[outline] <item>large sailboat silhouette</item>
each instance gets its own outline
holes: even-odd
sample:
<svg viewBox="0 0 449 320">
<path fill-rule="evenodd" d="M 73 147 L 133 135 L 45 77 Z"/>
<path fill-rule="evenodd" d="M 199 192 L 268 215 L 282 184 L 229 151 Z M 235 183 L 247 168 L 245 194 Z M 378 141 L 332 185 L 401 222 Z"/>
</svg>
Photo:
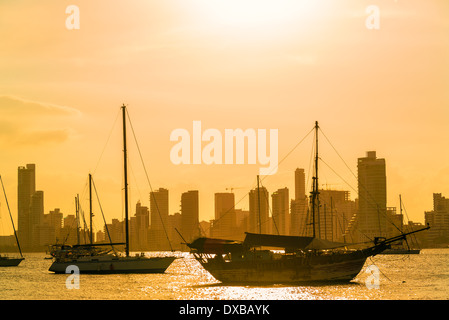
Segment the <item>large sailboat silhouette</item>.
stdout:
<svg viewBox="0 0 449 320">
<path fill-rule="evenodd" d="M 340 281 L 349 281 L 355 278 L 364 265 L 367 258 L 379 254 L 388 248 L 394 242 L 405 239 L 407 235 L 428 229 L 428 227 L 387 239 L 379 237 L 375 238 L 371 246 L 363 249 L 347 249 L 348 244 L 339 243 L 317 238 L 316 233 L 316 226 L 315 219 L 319 206 L 318 173 L 318 122 L 315 123 L 316 138 L 313 185 L 310 198 L 312 217 L 313 236 L 295 236 L 252 233 L 247 233 L 244 242 L 201 237 L 188 244 L 194 256 L 207 271 L 215 278 L 224 283 L 274 284 L 279 283 L 296 283 Z M 263 248 L 277 248 L 277 252 Z"/>
<path fill-rule="evenodd" d="M 61 246 L 52 252 L 54 260 L 48 271 L 58 273 L 65 273 L 68 266 L 74 265 L 79 268 L 80 273 L 108 274 L 115 273 L 163 273 L 177 257 L 171 256 L 149 257 L 141 255 L 130 256 L 129 247 L 128 187 L 127 164 L 126 123 L 126 106 L 122 105 L 123 131 L 123 145 L 124 167 L 124 189 L 125 193 L 124 197 L 125 215 L 125 256 L 118 255 L 115 251 L 111 252 L 101 249 L 101 247 L 115 244 L 91 244 L 68 246 Z"/>
</svg>

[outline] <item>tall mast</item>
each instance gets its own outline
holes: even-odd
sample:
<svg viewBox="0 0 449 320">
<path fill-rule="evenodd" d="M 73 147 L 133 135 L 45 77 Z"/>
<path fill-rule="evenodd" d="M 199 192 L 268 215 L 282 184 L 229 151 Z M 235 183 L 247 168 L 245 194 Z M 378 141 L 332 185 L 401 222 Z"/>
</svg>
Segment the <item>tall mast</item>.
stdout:
<svg viewBox="0 0 449 320">
<path fill-rule="evenodd" d="M 80 225 L 79 208 L 79 196 L 77 193 L 77 196 L 75 198 L 75 202 L 76 220 L 77 238 L 77 244 L 80 244 Z"/>
<path fill-rule="evenodd" d="M 3 192 L 5 197 L 6 205 L 7 203 L 8 210 L 13 228 L 14 234 L 18 248 L 19 252 L 22 258 L 23 256 L 19 242 L 19 241 L 16 230 L 15 228 L 13 218 L 10 209 L 6 194 L 6 193 L 1 176 L 0 175 L 0 179 L 2 186 Z"/>
<path fill-rule="evenodd" d="M 126 256 L 129 256 L 129 237 L 128 214 L 128 192 L 127 169 L 127 157 L 126 134 L 126 106 L 124 105 L 120 108 L 122 108 L 123 128 L 123 142 L 124 164 L 124 179 L 125 201 L 125 240 L 126 244 L 125 247 Z"/>
<path fill-rule="evenodd" d="M 257 175 L 257 183 L 258 199 L 258 213 L 259 227 L 259 231 L 260 235 L 262 233 L 261 230 L 261 222 L 260 205 L 260 194 L 259 179 L 259 175 Z"/>
<path fill-rule="evenodd" d="M 318 213 L 319 216 L 319 201 L 318 180 L 318 131 L 319 127 L 318 125 L 318 121 L 316 121 L 315 126 L 316 149 L 315 162 L 315 171 L 313 179 L 312 201 L 312 219 L 313 231 L 313 235 L 314 239 L 316 237 L 316 233 L 315 218 Z"/>
<path fill-rule="evenodd" d="M 92 176 L 93 175 L 89 174 L 89 204 L 90 228 L 90 243 L 93 244 L 93 225 L 92 221 L 93 217 L 92 206 Z"/>
</svg>

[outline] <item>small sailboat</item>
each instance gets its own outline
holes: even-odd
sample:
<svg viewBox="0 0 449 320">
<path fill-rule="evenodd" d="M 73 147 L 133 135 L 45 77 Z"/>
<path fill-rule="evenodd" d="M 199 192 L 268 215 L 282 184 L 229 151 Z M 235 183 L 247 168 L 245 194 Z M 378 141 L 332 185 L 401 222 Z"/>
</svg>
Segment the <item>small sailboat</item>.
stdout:
<svg viewBox="0 0 449 320">
<path fill-rule="evenodd" d="M 52 256 L 54 257 L 54 261 L 48 270 L 57 273 L 65 273 L 68 266 L 78 266 L 80 273 L 91 274 L 139 273 L 164 273 L 176 257 L 172 256 L 152 257 L 147 257 L 142 254 L 137 254 L 134 256 L 130 256 L 129 249 L 128 185 L 127 170 L 126 124 L 126 106 L 122 105 L 123 129 L 124 172 L 125 188 L 125 243 L 93 244 L 89 244 L 69 246 L 61 246 L 52 251 Z M 114 250 L 108 249 L 104 249 L 104 246 L 122 245 L 125 244 L 125 255 L 119 255 Z"/>
<path fill-rule="evenodd" d="M 17 258 L 13 258 L 6 256 L 4 256 L 0 255 L 0 267 L 3 267 L 18 266 L 24 259 L 21 249 L 19 241 L 16 230 L 15 229 L 14 222 L 12 216 L 7 198 L 6 193 L 1 176 L 0 175 L 0 180 L 1 182 L 4 195 L 11 221 L 14 233 L 15 238 L 20 255 L 21 256 Z"/>
<path fill-rule="evenodd" d="M 396 254 L 420 254 L 421 250 L 421 249 L 418 248 L 418 244 L 415 240 L 414 244 L 412 241 L 412 245 L 411 247 L 406 238 L 402 241 L 396 244 L 390 248 L 385 250 L 382 254 L 389 254 L 387 255 Z M 401 195 L 399 195 L 400 205 L 400 213 L 402 217 L 402 208 L 403 208 Z"/>
<path fill-rule="evenodd" d="M 315 217 L 319 207 L 318 170 L 318 121 L 315 125 L 316 135 L 316 147 L 315 166 L 311 196 L 313 235 L 308 237 L 254 233 L 247 233 L 244 242 L 201 237 L 187 244 L 197 261 L 216 279 L 224 283 L 265 285 L 270 284 L 345 281 L 350 281 L 356 277 L 363 267 L 368 257 L 374 256 L 389 248 L 391 243 L 404 239 L 407 235 L 428 229 L 428 227 L 387 239 L 376 236 L 372 245 L 363 249 L 349 249 L 347 244 L 334 242 L 318 238 L 315 231 Z M 276 251 L 269 250 L 276 247 Z"/>
</svg>

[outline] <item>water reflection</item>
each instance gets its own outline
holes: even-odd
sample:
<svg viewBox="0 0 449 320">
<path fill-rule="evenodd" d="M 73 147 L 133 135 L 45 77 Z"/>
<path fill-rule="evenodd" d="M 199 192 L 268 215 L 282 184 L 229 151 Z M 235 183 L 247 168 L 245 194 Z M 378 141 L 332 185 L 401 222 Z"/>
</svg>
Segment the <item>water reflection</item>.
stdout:
<svg viewBox="0 0 449 320">
<path fill-rule="evenodd" d="M 368 260 L 364 268 L 352 283 L 316 283 L 309 285 L 273 285 L 269 286 L 237 285 L 225 285 L 215 280 L 189 253 L 176 253 L 178 257 L 167 270 L 165 274 L 124 274 L 102 275 L 80 275 L 80 289 L 68 290 L 65 284 L 67 274 L 56 275 L 47 271 L 52 261 L 43 259 L 45 254 L 28 254 L 25 261 L 16 268 L 0 268 L 0 299 L 127 299 L 138 300 L 143 299 L 162 300 L 320 300 L 369 299 L 373 300 L 386 299 L 448 299 L 449 295 L 449 249 L 425 250 L 419 255 L 401 256 L 384 256 L 380 255 Z M 368 275 L 364 272 L 366 267 L 374 263 L 380 270 L 380 289 L 370 289 L 365 285 Z"/>
</svg>

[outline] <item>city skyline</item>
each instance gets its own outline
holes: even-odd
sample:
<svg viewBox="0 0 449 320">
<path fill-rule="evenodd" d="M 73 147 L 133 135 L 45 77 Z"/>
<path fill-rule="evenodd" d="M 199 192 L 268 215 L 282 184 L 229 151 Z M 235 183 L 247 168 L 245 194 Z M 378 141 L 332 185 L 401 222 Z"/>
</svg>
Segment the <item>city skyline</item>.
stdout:
<svg viewBox="0 0 449 320">
<path fill-rule="evenodd" d="M 209 221 L 214 215 L 214 193 L 234 189 L 236 207 L 249 211 L 247 201 L 239 202 L 255 185 L 260 164 L 224 165 L 175 165 L 170 160 L 170 151 L 175 143 L 170 140 L 170 133 L 177 128 L 191 129 L 193 121 L 200 121 L 204 129 L 215 129 L 222 133 L 227 129 L 278 129 L 280 162 L 317 122 L 353 172 L 357 172 L 357 159 L 372 150 L 387 161 L 387 205 L 398 207 L 401 194 L 411 220 L 424 223 L 423 212 L 432 208 L 432 193 L 449 194 L 449 151 L 444 147 L 449 136 L 448 120 L 449 46 L 447 18 L 448 4 L 444 1 L 373 1 L 380 9 L 380 30 L 366 28 L 367 4 L 356 0 L 345 0 L 335 4 L 323 1 L 292 3 L 279 0 L 274 8 L 268 2 L 255 8 L 250 0 L 245 6 L 231 0 L 224 5 L 216 1 L 187 1 L 182 5 L 173 1 L 137 1 L 121 3 L 78 1 L 81 22 L 79 30 L 68 30 L 66 26 L 66 4 L 45 0 L 38 4 L 31 2 L 0 3 L 0 18 L 5 27 L 0 30 L 4 47 L 0 55 L 0 147 L 2 154 L 0 169 L 10 203 L 17 203 L 17 167 L 31 163 L 37 164 L 36 190 L 43 190 L 45 214 L 59 207 L 63 213 L 74 212 L 74 197 L 85 190 L 88 173 L 93 174 L 107 220 L 121 219 L 121 139 L 116 118 L 122 103 L 127 105 L 153 190 L 165 188 L 170 190 L 170 214 L 179 211 L 182 192 L 199 189 L 199 219 Z M 294 182 L 290 175 L 297 167 L 304 168 L 309 179 L 310 143 L 308 139 L 281 162 L 275 175 L 261 177 L 270 194 L 287 186 L 293 199 Z M 150 190 L 145 172 L 138 169 L 141 164 L 136 147 L 130 150 L 130 182 L 132 203 L 140 202 L 148 208 Z M 323 136 L 323 160 L 328 164 L 340 163 L 337 172 L 354 186 L 358 183 L 332 150 Z M 326 165 L 322 164 L 321 186 L 350 191 L 353 199 L 356 192 L 346 187 Z M 14 205 L 11 212 L 17 221 L 18 210 Z M 97 213 L 95 225 L 103 223 Z"/>
<path fill-rule="evenodd" d="M 221 220 L 217 215 L 217 195 L 223 195 L 232 194 L 233 202 L 234 203 L 233 210 L 248 210 L 250 217 L 250 226 L 248 231 L 253 232 L 259 232 L 259 226 L 255 212 L 255 208 L 259 206 L 258 201 L 262 201 L 261 208 L 263 219 L 266 223 L 276 211 L 274 200 L 269 200 L 285 188 L 289 204 L 288 209 L 291 214 L 290 210 L 294 211 L 292 203 L 303 194 L 307 197 L 311 194 L 310 193 L 307 188 L 306 181 L 306 176 L 303 168 L 297 168 L 291 172 L 290 183 L 286 183 L 283 185 L 293 185 L 292 189 L 285 186 L 276 190 L 268 191 L 267 186 L 261 184 L 260 187 L 263 192 L 259 200 L 256 196 L 257 192 L 257 183 L 252 189 L 246 190 L 240 190 L 244 193 L 243 197 L 236 200 L 234 188 L 226 188 L 226 192 L 218 192 L 212 191 L 215 198 L 214 204 L 215 208 L 215 219 Z M 23 193 L 25 192 L 20 189 L 32 189 L 30 191 L 26 191 L 26 197 L 31 199 L 27 201 L 30 203 L 30 212 L 39 212 L 34 214 L 34 219 L 32 214 L 30 219 L 34 220 L 33 224 L 38 225 L 40 221 L 37 215 L 52 212 L 52 210 L 65 212 L 69 215 L 74 213 L 76 209 L 63 210 L 59 207 L 51 208 L 47 208 L 44 203 L 44 191 L 36 191 L 36 180 L 39 179 L 35 177 L 36 169 L 36 164 L 27 164 L 24 166 L 18 166 L 19 179 L 18 184 L 18 200 Z M 161 223 L 163 219 L 163 225 L 167 223 L 168 215 L 172 216 L 177 213 L 181 212 L 182 208 L 182 198 L 186 190 L 183 191 L 179 200 L 175 200 L 168 196 L 169 190 L 164 188 L 160 188 L 150 192 L 147 198 L 149 199 L 147 207 L 151 208 L 150 212 L 157 212 L 162 216 L 151 215 L 151 221 L 150 225 L 156 225 L 158 229 L 162 232 L 164 227 Z M 388 189 L 385 173 L 386 168 L 385 159 L 376 159 L 376 151 L 367 151 L 365 156 L 358 159 L 358 166 L 366 160 L 370 161 L 380 161 L 380 170 L 384 180 L 381 184 L 383 183 L 385 188 L 384 193 L 380 198 L 373 197 L 371 193 L 373 190 L 368 191 L 366 186 L 361 185 L 359 179 L 357 189 L 361 189 L 365 192 L 364 197 L 367 202 L 364 207 L 368 207 L 371 206 L 371 212 L 377 212 L 372 206 L 372 202 L 378 205 L 378 201 L 382 202 L 381 208 L 385 203 L 385 209 L 387 206 L 385 194 Z M 320 189 L 325 195 L 327 191 L 335 193 L 338 192 L 344 193 L 346 198 L 351 199 L 358 199 L 358 194 L 354 195 L 354 190 L 348 190 L 352 188 L 349 185 L 345 191 L 344 188 L 332 189 L 332 186 L 325 184 L 321 184 Z M 410 221 L 421 223 L 423 223 L 425 219 L 424 212 L 428 212 L 428 207 L 421 215 L 421 219 L 412 219 L 409 217 Z M 204 221 L 208 222 L 214 220 L 214 216 L 210 215 L 203 218 L 199 214 L 199 222 Z M 22 220 L 22 226 L 18 220 L 17 224 L 19 227 L 19 235 L 30 228 L 27 226 L 23 227 L 23 218 Z M 94 211 L 97 218 L 97 222 L 100 221 L 99 213 L 103 204 L 99 203 Z M 178 209 L 169 210 L 169 202 L 178 202 Z M 275 231 L 270 228 L 277 228 L 277 226 L 268 227 L 266 224 L 262 229 L 263 232 L 270 232 Z M 95 201 L 99 201 L 99 196 L 93 193 L 92 198 L 93 205 L 95 208 Z M 94 223 L 94 232 L 104 229 L 101 225 Z M 139 199 L 135 201 L 140 206 L 142 202 L 146 205 L 146 202 Z M 298 227 L 293 225 L 288 221 L 288 229 Z M 19 200 L 17 203 L 18 212 L 24 209 L 20 209 L 21 205 Z M 383 216 L 382 220 L 385 228 L 386 228 L 387 222 Z M 24 179 L 30 186 L 23 187 Z M 201 213 L 199 202 L 198 200 L 198 213 Z M 88 207 L 84 206 L 84 211 L 88 213 Z M 289 190 L 293 190 L 291 198 L 289 195 Z M 162 233 L 158 237 L 163 238 L 166 237 Z M 284 221 L 283 229 L 287 230 Z M 310 176 L 307 180 L 311 181 Z M 304 223 L 302 220 L 299 225 Z M 299 221 L 295 220 L 297 225 Z M 8 235 L 8 231 L 7 233 L 1 235 Z M 389 208 L 394 206 L 388 205 Z M 377 184 L 380 182 L 376 182 L 373 184 Z M 295 234 L 299 234 L 297 230 Z M 251 209 L 251 204 L 254 207 Z M 18 219 L 18 216 L 13 218 Z M 360 174 L 360 167 L 359 169 L 359 176 Z M 36 204 L 32 205 L 34 201 Z M 38 199 L 33 201 L 34 198 Z M 194 191 L 198 193 L 198 190 Z M 231 190 L 230 194 L 228 190 Z M 117 217 L 111 219 L 117 219 Z M 32 172 L 31 174 L 27 172 Z M 245 188 L 237 188 L 241 189 Z"/>
<path fill-rule="evenodd" d="M 236 208 L 234 192 L 215 193 L 215 218 L 208 221 L 199 221 L 198 200 L 200 195 L 196 189 L 182 193 L 180 213 L 168 214 L 169 190 L 161 188 L 149 194 L 150 208 L 144 206 L 138 201 L 130 217 L 131 248 L 135 251 L 150 250 L 186 250 L 181 242 L 193 240 L 199 236 L 208 236 L 227 239 L 242 239 L 245 232 L 312 236 L 310 212 L 299 212 L 297 206 L 304 208 L 301 201 L 309 202 L 304 196 L 305 184 L 304 169 L 296 168 L 293 177 L 295 182 L 294 199 L 289 199 L 289 188 L 278 189 L 270 195 L 263 185 L 248 192 L 249 212 Z M 362 243 L 377 236 L 391 237 L 401 230 L 408 230 L 422 228 L 423 224 L 406 220 L 401 208 L 387 207 L 385 201 L 386 188 L 385 159 L 376 158 L 376 151 L 368 151 L 366 156 L 358 159 L 359 200 L 354 201 L 350 200 L 349 191 L 326 189 L 320 189 L 320 205 L 315 218 L 316 237 L 327 240 Z M 18 208 L 24 208 L 28 202 L 28 210 L 23 210 L 19 223 L 19 238 L 25 251 L 43 250 L 52 244 L 59 243 L 73 244 L 91 242 L 123 242 L 125 222 L 115 219 L 99 228 L 94 226 L 93 235 L 89 230 L 89 218 L 79 206 L 76 214 L 64 214 L 57 208 L 44 215 L 43 203 L 44 191 L 35 191 L 35 163 L 18 167 L 18 179 L 20 183 Z M 425 211 L 425 222 L 432 226 L 433 232 L 419 238 L 420 245 L 436 245 L 449 239 L 448 230 L 449 201 L 439 193 L 433 193 L 433 211 Z M 11 235 L 9 240 L 2 238 L 3 247 L 13 240 Z M 296 213 L 303 217 L 292 218 Z"/>
</svg>

